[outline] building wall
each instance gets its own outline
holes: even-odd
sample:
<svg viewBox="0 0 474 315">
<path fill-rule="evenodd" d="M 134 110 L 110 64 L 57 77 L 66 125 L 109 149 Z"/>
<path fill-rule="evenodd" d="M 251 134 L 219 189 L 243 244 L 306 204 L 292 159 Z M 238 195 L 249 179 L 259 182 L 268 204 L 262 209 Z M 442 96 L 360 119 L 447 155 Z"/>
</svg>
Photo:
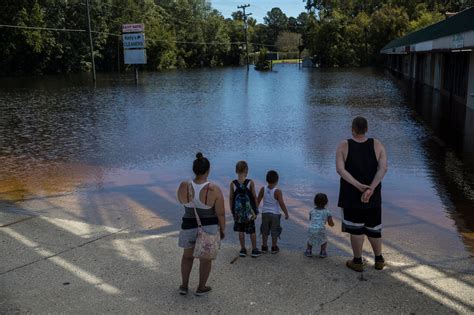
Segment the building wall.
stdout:
<svg viewBox="0 0 474 315">
<path fill-rule="evenodd" d="M 433 87 L 438 90 L 440 90 L 441 84 L 441 73 L 442 57 L 440 53 L 436 53 L 435 56 L 434 74 L 434 78 Z"/>
<path fill-rule="evenodd" d="M 425 64 L 424 67 L 425 71 L 424 72 L 423 83 L 428 84 L 426 85 L 432 86 L 431 77 L 431 71 L 432 73 L 431 64 L 432 53 L 427 53 L 425 58 L 424 60 Z"/>
<path fill-rule="evenodd" d="M 467 95 L 467 106 L 472 109 L 474 109 L 474 50 L 470 53 L 469 70 L 468 86 Z"/>
</svg>

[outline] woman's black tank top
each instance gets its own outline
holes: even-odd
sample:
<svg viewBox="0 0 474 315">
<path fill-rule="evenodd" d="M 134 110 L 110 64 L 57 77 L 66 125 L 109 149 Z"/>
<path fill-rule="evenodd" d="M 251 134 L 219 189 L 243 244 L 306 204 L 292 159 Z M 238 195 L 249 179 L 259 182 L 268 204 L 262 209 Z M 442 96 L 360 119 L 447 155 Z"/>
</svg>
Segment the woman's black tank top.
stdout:
<svg viewBox="0 0 474 315">
<path fill-rule="evenodd" d="M 348 139 L 348 154 L 345 163 L 345 169 L 357 180 L 361 183 L 369 186 L 376 175 L 378 167 L 378 163 L 374 147 L 374 139 L 370 138 L 361 144 L 351 139 Z M 362 203 L 361 200 L 362 193 L 355 187 L 347 182 L 341 177 L 340 182 L 340 188 L 338 206 L 343 208 L 364 209 L 373 208 L 381 206 L 381 184 L 378 185 L 368 203 Z"/>
</svg>

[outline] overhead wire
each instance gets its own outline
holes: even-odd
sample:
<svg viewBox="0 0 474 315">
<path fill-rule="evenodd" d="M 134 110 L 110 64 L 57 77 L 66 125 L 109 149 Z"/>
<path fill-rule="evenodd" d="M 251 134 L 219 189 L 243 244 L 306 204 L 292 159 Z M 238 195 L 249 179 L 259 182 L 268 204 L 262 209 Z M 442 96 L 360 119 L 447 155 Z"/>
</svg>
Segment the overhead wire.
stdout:
<svg viewBox="0 0 474 315">
<path fill-rule="evenodd" d="M 8 28 L 23 29 L 34 30 L 47 31 L 70 32 L 88 32 L 84 29 L 76 29 L 56 28 L 38 27 L 15 25 L 8 25 L 0 24 L 0 28 Z M 158 39 L 154 41 L 163 42 L 171 42 L 181 44 L 188 44 L 211 45 L 226 45 L 230 44 L 232 45 L 245 44 L 245 42 L 205 42 L 191 41 L 169 40 L 160 40 Z M 105 35 L 121 37 L 122 34 L 111 33 L 98 31 L 91 31 L 91 33 L 100 34 L 105 34 Z M 259 43 L 251 43 L 252 45 L 261 46 L 274 46 L 276 45 L 271 45 Z"/>
<path fill-rule="evenodd" d="M 87 32 L 87 29 L 80 29 L 58 28 L 40 27 L 30 26 L 16 25 L 0 24 L 0 28 L 9 28 L 31 30 L 47 31 L 64 32 Z M 171 40 L 161 40 L 157 39 L 154 41 L 161 42 L 170 42 L 178 44 L 184 44 L 207 45 L 241 45 L 246 43 L 244 42 L 205 42 L 193 41 Z M 101 4 L 111 7 L 119 8 L 120 9 L 141 14 L 143 17 L 143 12 L 134 9 L 126 8 L 121 6 L 110 4 L 106 2 L 102 2 Z M 110 36 L 121 37 L 122 34 L 106 32 L 98 31 L 91 31 L 91 33 L 97 34 L 101 34 Z M 276 47 L 276 45 L 252 42 L 251 44 L 255 46 L 268 47 Z M 155 4 L 155 6 L 159 8 L 166 13 L 163 8 Z M 86 5 L 82 2 L 78 3 L 82 5 Z"/>
</svg>

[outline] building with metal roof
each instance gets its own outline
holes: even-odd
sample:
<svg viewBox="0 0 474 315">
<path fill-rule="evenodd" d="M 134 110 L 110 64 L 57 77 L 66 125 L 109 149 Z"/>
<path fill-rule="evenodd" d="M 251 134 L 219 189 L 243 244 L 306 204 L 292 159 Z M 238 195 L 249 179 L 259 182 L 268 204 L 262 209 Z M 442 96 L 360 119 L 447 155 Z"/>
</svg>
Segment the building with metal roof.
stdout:
<svg viewBox="0 0 474 315">
<path fill-rule="evenodd" d="M 381 53 L 386 55 L 387 67 L 418 83 L 429 86 L 440 92 L 444 96 L 449 97 L 450 102 L 460 103 L 474 110 L 474 6 L 444 20 L 390 42 L 381 49 Z"/>
</svg>

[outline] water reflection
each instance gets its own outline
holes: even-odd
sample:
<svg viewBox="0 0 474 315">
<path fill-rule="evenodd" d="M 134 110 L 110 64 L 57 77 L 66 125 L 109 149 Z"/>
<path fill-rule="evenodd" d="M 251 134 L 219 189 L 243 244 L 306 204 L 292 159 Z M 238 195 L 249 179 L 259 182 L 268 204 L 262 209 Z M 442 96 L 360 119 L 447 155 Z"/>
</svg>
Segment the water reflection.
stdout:
<svg viewBox="0 0 474 315">
<path fill-rule="evenodd" d="M 390 170 L 384 185 L 386 236 L 415 251 L 422 242 L 425 249 L 435 252 L 454 251 L 464 256 L 464 244 L 458 240 L 461 231 L 465 244 L 473 243 L 474 220 L 472 216 L 473 200 L 467 188 L 472 186 L 472 173 L 464 157 L 472 158 L 468 149 L 457 155 L 435 141 L 431 130 L 416 119 L 411 104 L 439 120 L 444 114 L 438 108 L 413 103 L 409 93 L 397 79 L 375 69 L 299 70 L 293 65 L 278 65 L 272 73 L 248 72 L 243 69 L 214 69 L 144 73 L 137 88 L 129 77 L 101 76 L 95 89 L 89 84 L 89 77 L 73 76 L 67 78 L 21 79 L 1 79 L 0 84 L 0 199 L 19 201 L 36 196 L 45 197 L 49 204 L 43 211 L 67 203 L 71 205 L 69 214 L 97 223 L 113 226 L 125 221 L 147 228 L 153 222 L 166 232 L 178 227 L 180 217 L 173 199 L 178 180 L 191 176 L 190 165 L 196 151 L 202 151 L 212 160 L 212 178 L 227 189 L 237 160 L 245 159 L 249 162 L 251 175 L 261 185 L 267 170 L 276 168 L 281 176 L 281 185 L 295 218 L 285 225 L 284 246 L 303 247 L 305 240 L 304 225 L 314 192 L 323 191 L 329 195 L 331 208 L 335 209 L 338 187 L 338 177 L 335 171 L 334 152 L 340 140 L 350 137 L 350 121 L 356 115 L 362 114 L 369 119 L 370 135 L 381 139 L 386 145 L 390 160 Z M 472 137 L 465 137 L 460 140 L 466 149 Z M 463 129 L 472 128 L 472 123 L 465 123 Z M 63 192 L 75 197 L 60 197 Z M 444 130 L 445 125 L 439 123 L 439 130 Z M 472 115 L 466 112 L 467 119 L 472 120 Z"/>
</svg>

